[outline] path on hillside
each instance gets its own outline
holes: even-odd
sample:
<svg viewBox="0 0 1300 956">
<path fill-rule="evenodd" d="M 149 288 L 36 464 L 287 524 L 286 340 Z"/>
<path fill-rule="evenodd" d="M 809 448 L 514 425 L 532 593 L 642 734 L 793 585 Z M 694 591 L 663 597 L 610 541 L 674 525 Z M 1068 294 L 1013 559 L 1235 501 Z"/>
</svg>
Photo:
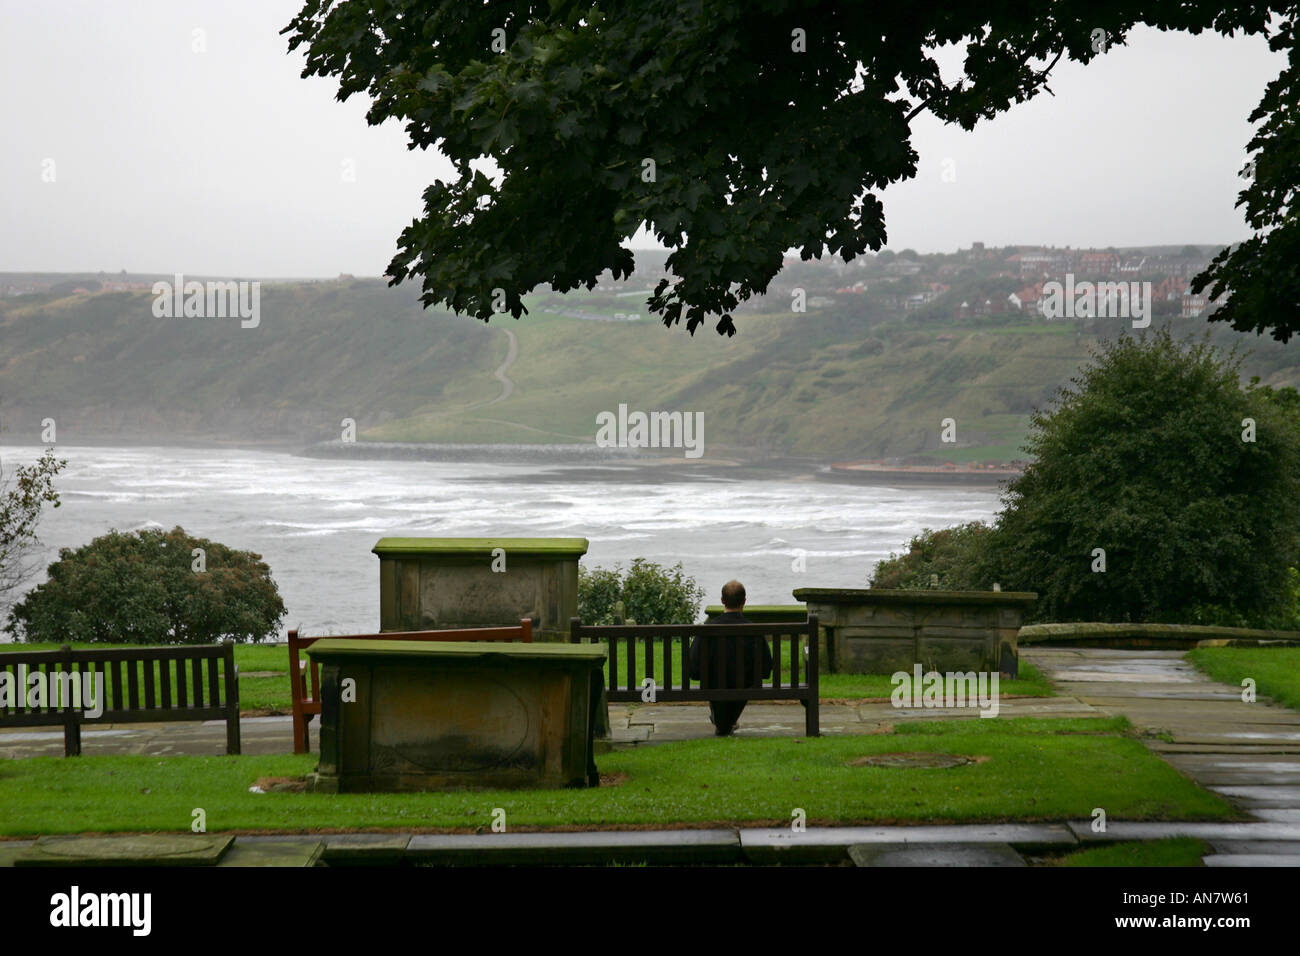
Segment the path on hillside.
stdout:
<svg viewBox="0 0 1300 956">
<path fill-rule="evenodd" d="M 1241 701 L 1241 688 L 1215 682 L 1184 660 L 1182 651 L 1049 648 L 1026 648 L 1021 653 L 1066 694 L 1107 714 L 1127 716 L 1137 728 L 1166 732 L 1172 740 L 1147 739 L 1146 746 L 1185 775 L 1260 820 L 1278 827 L 1277 840 L 1245 842 L 1228 838 L 1209 840 L 1217 855 L 1205 858 L 1209 865 L 1273 865 L 1283 855 L 1300 862 L 1300 714 L 1262 699 L 1251 704 Z M 1108 829 L 1138 839 L 1155 824 L 1116 823 Z"/>
<path fill-rule="evenodd" d="M 518 357 L 518 341 L 514 331 L 507 329 L 503 329 L 508 339 L 508 352 L 503 361 L 493 373 L 493 377 L 502 383 L 502 391 L 500 395 L 478 407 L 485 407 L 496 404 L 505 400 L 511 396 L 515 388 L 515 384 L 506 374 Z"/>
</svg>

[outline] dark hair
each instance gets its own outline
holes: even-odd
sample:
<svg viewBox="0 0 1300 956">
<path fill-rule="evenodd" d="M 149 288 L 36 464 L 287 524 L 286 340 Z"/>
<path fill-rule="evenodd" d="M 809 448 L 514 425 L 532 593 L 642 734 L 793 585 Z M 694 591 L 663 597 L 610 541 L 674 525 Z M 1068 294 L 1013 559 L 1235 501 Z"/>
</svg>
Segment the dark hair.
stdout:
<svg viewBox="0 0 1300 956">
<path fill-rule="evenodd" d="M 721 594 L 724 608 L 729 608 L 743 607 L 746 597 L 746 592 L 743 584 L 736 580 L 731 580 L 723 586 Z"/>
</svg>

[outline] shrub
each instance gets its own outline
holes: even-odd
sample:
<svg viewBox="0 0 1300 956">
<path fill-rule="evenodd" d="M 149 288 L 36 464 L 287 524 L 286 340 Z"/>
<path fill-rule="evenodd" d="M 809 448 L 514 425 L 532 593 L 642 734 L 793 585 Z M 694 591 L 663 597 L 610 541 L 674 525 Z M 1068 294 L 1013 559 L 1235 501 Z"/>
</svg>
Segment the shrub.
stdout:
<svg viewBox="0 0 1300 956">
<path fill-rule="evenodd" d="M 891 555 L 877 564 L 869 584 L 875 588 L 922 589 L 931 587 L 931 576 L 938 574 L 938 587 L 947 590 L 989 590 L 995 579 L 988 560 L 988 547 L 994 530 L 983 522 L 977 521 L 941 530 L 924 529 L 921 534 L 912 538 L 905 553 Z"/>
<path fill-rule="evenodd" d="M 225 639 L 255 642 L 276 634 L 285 609 L 269 569 L 259 555 L 190 536 L 178 526 L 170 531 L 143 530 L 133 533 L 111 532 L 74 551 L 65 547 L 48 570 L 48 580 L 31 591 L 13 609 L 6 630 L 17 638 L 34 642 L 82 642 L 156 644 L 203 644 Z"/>
<path fill-rule="evenodd" d="M 578 609 L 582 622 L 590 624 L 613 624 L 615 616 L 615 603 L 621 601 L 624 607 L 624 618 L 642 624 L 692 624 L 699 613 L 704 594 L 693 578 L 685 576 L 680 562 L 670 569 L 637 557 L 625 574 L 619 564 L 613 569 L 596 568 L 589 570 L 579 567 Z"/>
<path fill-rule="evenodd" d="M 1207 343 L 1180 343 L 1165 330 L 1141 340 L 1126 336 L 1104 344 L 1098 356 L 1060 395 L 1054 408 L 1033 415 L 1027 448 L 1035 460 L 1008 488 L 994 543 L 1005 586 L 1040 593 L 1034 616 L 1049 620 L 1193 622 L 1197 604 L 1219 619 L 1260 623 L 1284 613 L 1291 596 L 1288 572 L 1300 550 L 1300 421 L 1293 392 L 1241 385 L 1238 354 L 1222 355 Z M 1105 571 L 1094 571 L 1094 549 L 1105 549 Z M 1247 432 L 1245 419 L 1253 420 L 1253 435 Z"/>
<path fill-rule="evenodd" d="M 915 537 L 906 554 L 879 563 L 872 582 L 877 587 L 926 587 L 935 572 L 943 588 L 988 588 L 996 580 L 1007 590 L 1038 592 L 1030 621 L 1129 621 L 1290 628 L 1300 625 L 1300 507 L 1300 395 L 1294 389 L 1242 385 L 1237 351 L 1223 355 L 1207 343 L 1178 342 L 1165 329 L 1139 340 L 1126 335 L 1102 345 L 1096 358 L 1058 394 L 1054 407 L 1034 412 L 1026 449 L 1034 460 L 1008 487 L 992 530 L 971 524 Z"/>
</svg>

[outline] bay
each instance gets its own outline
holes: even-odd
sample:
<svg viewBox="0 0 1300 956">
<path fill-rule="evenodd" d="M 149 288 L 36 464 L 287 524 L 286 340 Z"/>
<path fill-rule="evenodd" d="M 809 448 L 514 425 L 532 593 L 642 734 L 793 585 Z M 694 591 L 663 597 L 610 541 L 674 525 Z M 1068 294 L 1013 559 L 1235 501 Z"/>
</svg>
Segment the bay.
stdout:
<svg viewBox="0 0 1300 956">
<path fill-rule="evenodd" d="M 280 451 L 208 447 L 58 446 L 56 450 L 69 464 L 56 481 L 64 503 L 41 519 L 38 582 L 61 547 L 77 548 L 109 530 L 183 527 L 192 534 L 258 553 L 270 565 L 288 610 L 281 632 L 296 626 L 307 634 L 369 632 L 379 629 L 379 561 L 370 549 L 384 536 L 564 536 L 590 539 L 584 567 L 626 565 L 636 556 L 668 566 L 678 563 L 705 588 L 706 603 L 716 603 L 721 586 L 733 576 L 746 584 L 750 603 L 790 603 L 796 586 L 865 587 L 874 564 L 922 530 L 991 517 L 999 506 L 996 488 L 872 486 L 815 481 L 810 475 L 732 478 L 719 468 L 700 478 L 646 476 L 646 469 L 628 468 L 625 479 L 579 466 L 541 467 L 535 464 L 315 459 Z M 40 457 L 42 446 L 7 446 L 3 452 L 4 473 Z"/>
</svg>

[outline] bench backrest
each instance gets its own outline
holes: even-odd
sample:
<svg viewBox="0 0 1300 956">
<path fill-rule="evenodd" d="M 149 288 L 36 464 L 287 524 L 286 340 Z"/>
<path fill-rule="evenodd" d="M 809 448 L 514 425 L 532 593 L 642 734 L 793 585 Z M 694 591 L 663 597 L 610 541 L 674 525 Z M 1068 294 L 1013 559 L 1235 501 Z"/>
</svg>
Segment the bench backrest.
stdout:
<svg viewBox="0 0 1300 956">
<path fill-rule="evenodd" d="M 733 672 L 743 673 L 747 665 L 757 666 L 756 654 L 745 655 L 746 638 L 767 640 L 772 658 L 771 680 L 753 688 L 748 700 L 774 696 L 773 692 L 783 692 L 779 699 L 791 699 L 793 691 L 816 688 L 818 677 L 817 615 L 811 615 L 800 621 L 733 624 L 647 625 L 583 625 L 578 617 L 571 619 L 570 642 L 597 641 L 608 644 L 607 694 L 611 700 L 640 700 L 645 679 L 654 680 L 657 700 L 692 700 L 718 696 L 702 686 L 693 686 L 689 673 L 688 651 L 693 640 L 709 642 L 732 638 L 730 651 L 736 655 Z M 718 655 L 707 652 L 699 654 L 700 685 L 710 683 L 709 667 L 716 667 Z"/>
<path fill-rule="evenodd" d="M 239 694 L 232 642 L 215 645 L 62 649 L 49 651 L 17 650 L 0 653 L 0 689 L 7 684 L 8 692 L 0 692 L 0 726 L 38 726 L 64 724 L 67 753 L 80 753 L 80 724 L 89 722 L 114 723 L 226 719 L 228 752 L 239 753 Z M 29 692 L 38 686 L 44 689 L 43 699 L 37 700 Z M 102 712 L 87 716 L 93 705 Z M 14 690 L 20 688 L 27 692 L 15 697 Z"/>
<path fill-rule="evenodd" d="M 584 625 L 575 616 L 570 622 L 570 642 L 604 642 L 608 651 L 606 695 L 609 701 L 640 702 L 732 700 L 799 700 L 805 705 L 805 734 L 811 737 L 819 735 L 819 669 L 818 620 L 815 614 L 801 621 L 731 624 L 654 625 Z M 691 686 L 689 651 L 692 640 L 703 642 L 723 641 L 720 655 L 704 643 L 698 656 L 700 668 L 699 686 Z M 744 652 L 758 641 L 768 642 L 772 660 L 770 682 L 763 683 L 758 654 Z M 740 675 L 749 686 L 729 687 L 726 680 L 710 680 L 710 668 L 730 664 L 726 653 L 734 653 L 734 669 L 723 678 Z M 747 666 L 761 672 L 746 674 Z"/>
<path fill-rule="evenodd" d="M 289 631 L 288 640 L 295 753 L 308 753 L 307 722 L 310 716 L 321 713 L 319 665 L 314 661 L 303 660 L 301 651 L 317 641 L 325 639 L 358 640 L 463 641 L 510 641 L 532 643 L 532 619 L 523 618 L 518 626 L 414 631 L 396 631 L 371 634 L 301 636 L 295 628 Z M 307 686 L 308 676 L 310 680 L 310 692 Z"/>
</svg>

